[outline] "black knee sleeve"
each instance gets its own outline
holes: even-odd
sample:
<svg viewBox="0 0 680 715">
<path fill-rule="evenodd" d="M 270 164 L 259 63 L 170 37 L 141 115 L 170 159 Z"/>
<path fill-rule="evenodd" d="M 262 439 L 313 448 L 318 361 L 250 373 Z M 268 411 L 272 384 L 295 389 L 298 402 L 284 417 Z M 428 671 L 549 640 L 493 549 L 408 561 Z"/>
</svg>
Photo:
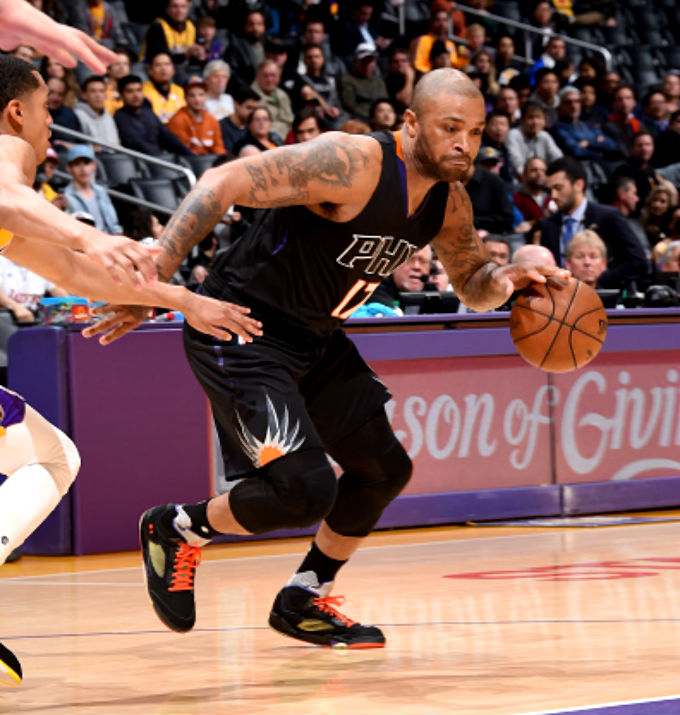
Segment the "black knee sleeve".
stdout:
<svg viewBox="0 0 680 715">
<path fill-rule="evenodd" d="M 322 520 L 331 510 L 337 494 L 337 478 L 323 451 L 318 449 L 289 454 L 270 463 L 260 470 L 256 476 L 246 478 L 237 484 L 230 493 L 230 505 L 237 522 L 252 533 L 259 534 L 283 528 L 298 528 L 310 526 Z"/>
<path fill-rule="evenodd" d="M 332 456 L 343 467 L 344 472 L 338 483 L 338 494 L 333 509 L 326 518 L 327 523 L 334 532 L 346 536 L 365 536 L 372 530 L 385 508 L 405 487 L 412 475 L 412 461 L 392 431 L 382 411 L 379 416 L 332 449 Z"/>
</svg>

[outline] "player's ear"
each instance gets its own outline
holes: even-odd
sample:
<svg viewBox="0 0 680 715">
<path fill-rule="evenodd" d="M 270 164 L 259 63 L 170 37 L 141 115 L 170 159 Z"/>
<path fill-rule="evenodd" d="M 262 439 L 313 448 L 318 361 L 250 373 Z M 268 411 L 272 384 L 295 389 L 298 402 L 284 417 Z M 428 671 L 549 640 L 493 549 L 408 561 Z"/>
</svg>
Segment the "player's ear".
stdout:
<svg viewBox="0 0 680 715">
<path fill-rule="evenodd" d="M 417 131 L 418 117 L 412 109 L 406 109 L 404 112 L 404 125 L 410 138 L 415 138 Z"/>
<path fill-rule="evenodd" d="M 11 99 L 8 103 L 3 113 L 6 117 L 7 120 L 13 128 L 18 129 L 24 125 L 25 108 L 23 102 L 18 99 Z"/>
</svg>

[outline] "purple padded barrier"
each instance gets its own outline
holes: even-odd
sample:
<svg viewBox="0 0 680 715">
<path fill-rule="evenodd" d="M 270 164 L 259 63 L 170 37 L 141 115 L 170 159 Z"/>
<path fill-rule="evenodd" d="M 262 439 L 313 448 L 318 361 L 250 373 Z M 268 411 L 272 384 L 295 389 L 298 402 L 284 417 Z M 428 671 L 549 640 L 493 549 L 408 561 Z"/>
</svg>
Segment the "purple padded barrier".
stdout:
<svg viewBox="0 0 680 715">
<path fill-rule="evenodd" d="M 66 334 L 62 329 L 51 327 L 21 328 L 11 336 L 8 346 L 8 387 L 24 396 L 31 405 L 47 419 L 68 434 L 70 428 L 69 423 L 67 381 L 68 367 L 66 356 Z M 43 524 L 26 540 L 23 549 L 25 553 L 51 555 L 72 553 L 71 512 L 71 492 L 69 492 Z"/>
<path fill-rule="evenodd" d="M 596 512 L 623 511 L 634 509 L 646 509 L 668 507 L 676 507 L 680 502 L 680 477 L 660 477 L 654 478 L 612 482 L 600 482 L 562 485 L 562 513 L 566 515 L 587 514 Z"/>
</svg>

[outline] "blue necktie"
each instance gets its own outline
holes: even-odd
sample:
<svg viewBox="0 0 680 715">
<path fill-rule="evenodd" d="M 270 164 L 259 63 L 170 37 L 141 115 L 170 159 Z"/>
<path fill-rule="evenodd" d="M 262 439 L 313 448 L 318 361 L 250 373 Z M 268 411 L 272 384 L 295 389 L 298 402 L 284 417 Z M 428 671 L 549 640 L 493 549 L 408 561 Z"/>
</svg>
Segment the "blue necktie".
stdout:
<svg viewBox="0 0 680 715">
<path fill-rule="evenodd" d="M 571 216 L 566 216 L 563 221 L 562 244 L 561 249 L 561 253 L 563 260 L 566 252 L 566 246 L 573 237 L 576 232 L 577 220 Z"/>
</svg>

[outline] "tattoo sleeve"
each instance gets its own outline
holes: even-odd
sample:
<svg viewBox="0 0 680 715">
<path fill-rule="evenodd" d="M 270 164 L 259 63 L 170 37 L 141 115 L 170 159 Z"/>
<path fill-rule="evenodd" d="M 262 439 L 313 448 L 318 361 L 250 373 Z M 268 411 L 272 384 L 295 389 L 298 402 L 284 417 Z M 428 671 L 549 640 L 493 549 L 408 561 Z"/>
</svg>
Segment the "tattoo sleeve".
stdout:
<svg viewBox="0 0 680 715">
<path fill-rule="evenodd" d="M 160 245 L 163 250 L 156 261 L 160 279 L 164 281 L 168 281 L 195 244 L 202 240 L 214 227 L 222 216 L 223 212 L 220 201 L 216 198 L 214 190 L 198 185 L 186 196 L 164 229 L 160 239 Z"/>
<path fill-rule="evenodd" d="M 457 183 L 451 185 L 449 210 L 456 215 L 449 229 L 436 238 L 433 243 L 441 261 L 457 294 L 467 306 L 480 311 L 491 309 L 503 303 L 505 296 L 491 279 L 491 272 L 499 266 L 490 260 L 474 226 L 472 206 L 463 185 Z"/>
</svg>

